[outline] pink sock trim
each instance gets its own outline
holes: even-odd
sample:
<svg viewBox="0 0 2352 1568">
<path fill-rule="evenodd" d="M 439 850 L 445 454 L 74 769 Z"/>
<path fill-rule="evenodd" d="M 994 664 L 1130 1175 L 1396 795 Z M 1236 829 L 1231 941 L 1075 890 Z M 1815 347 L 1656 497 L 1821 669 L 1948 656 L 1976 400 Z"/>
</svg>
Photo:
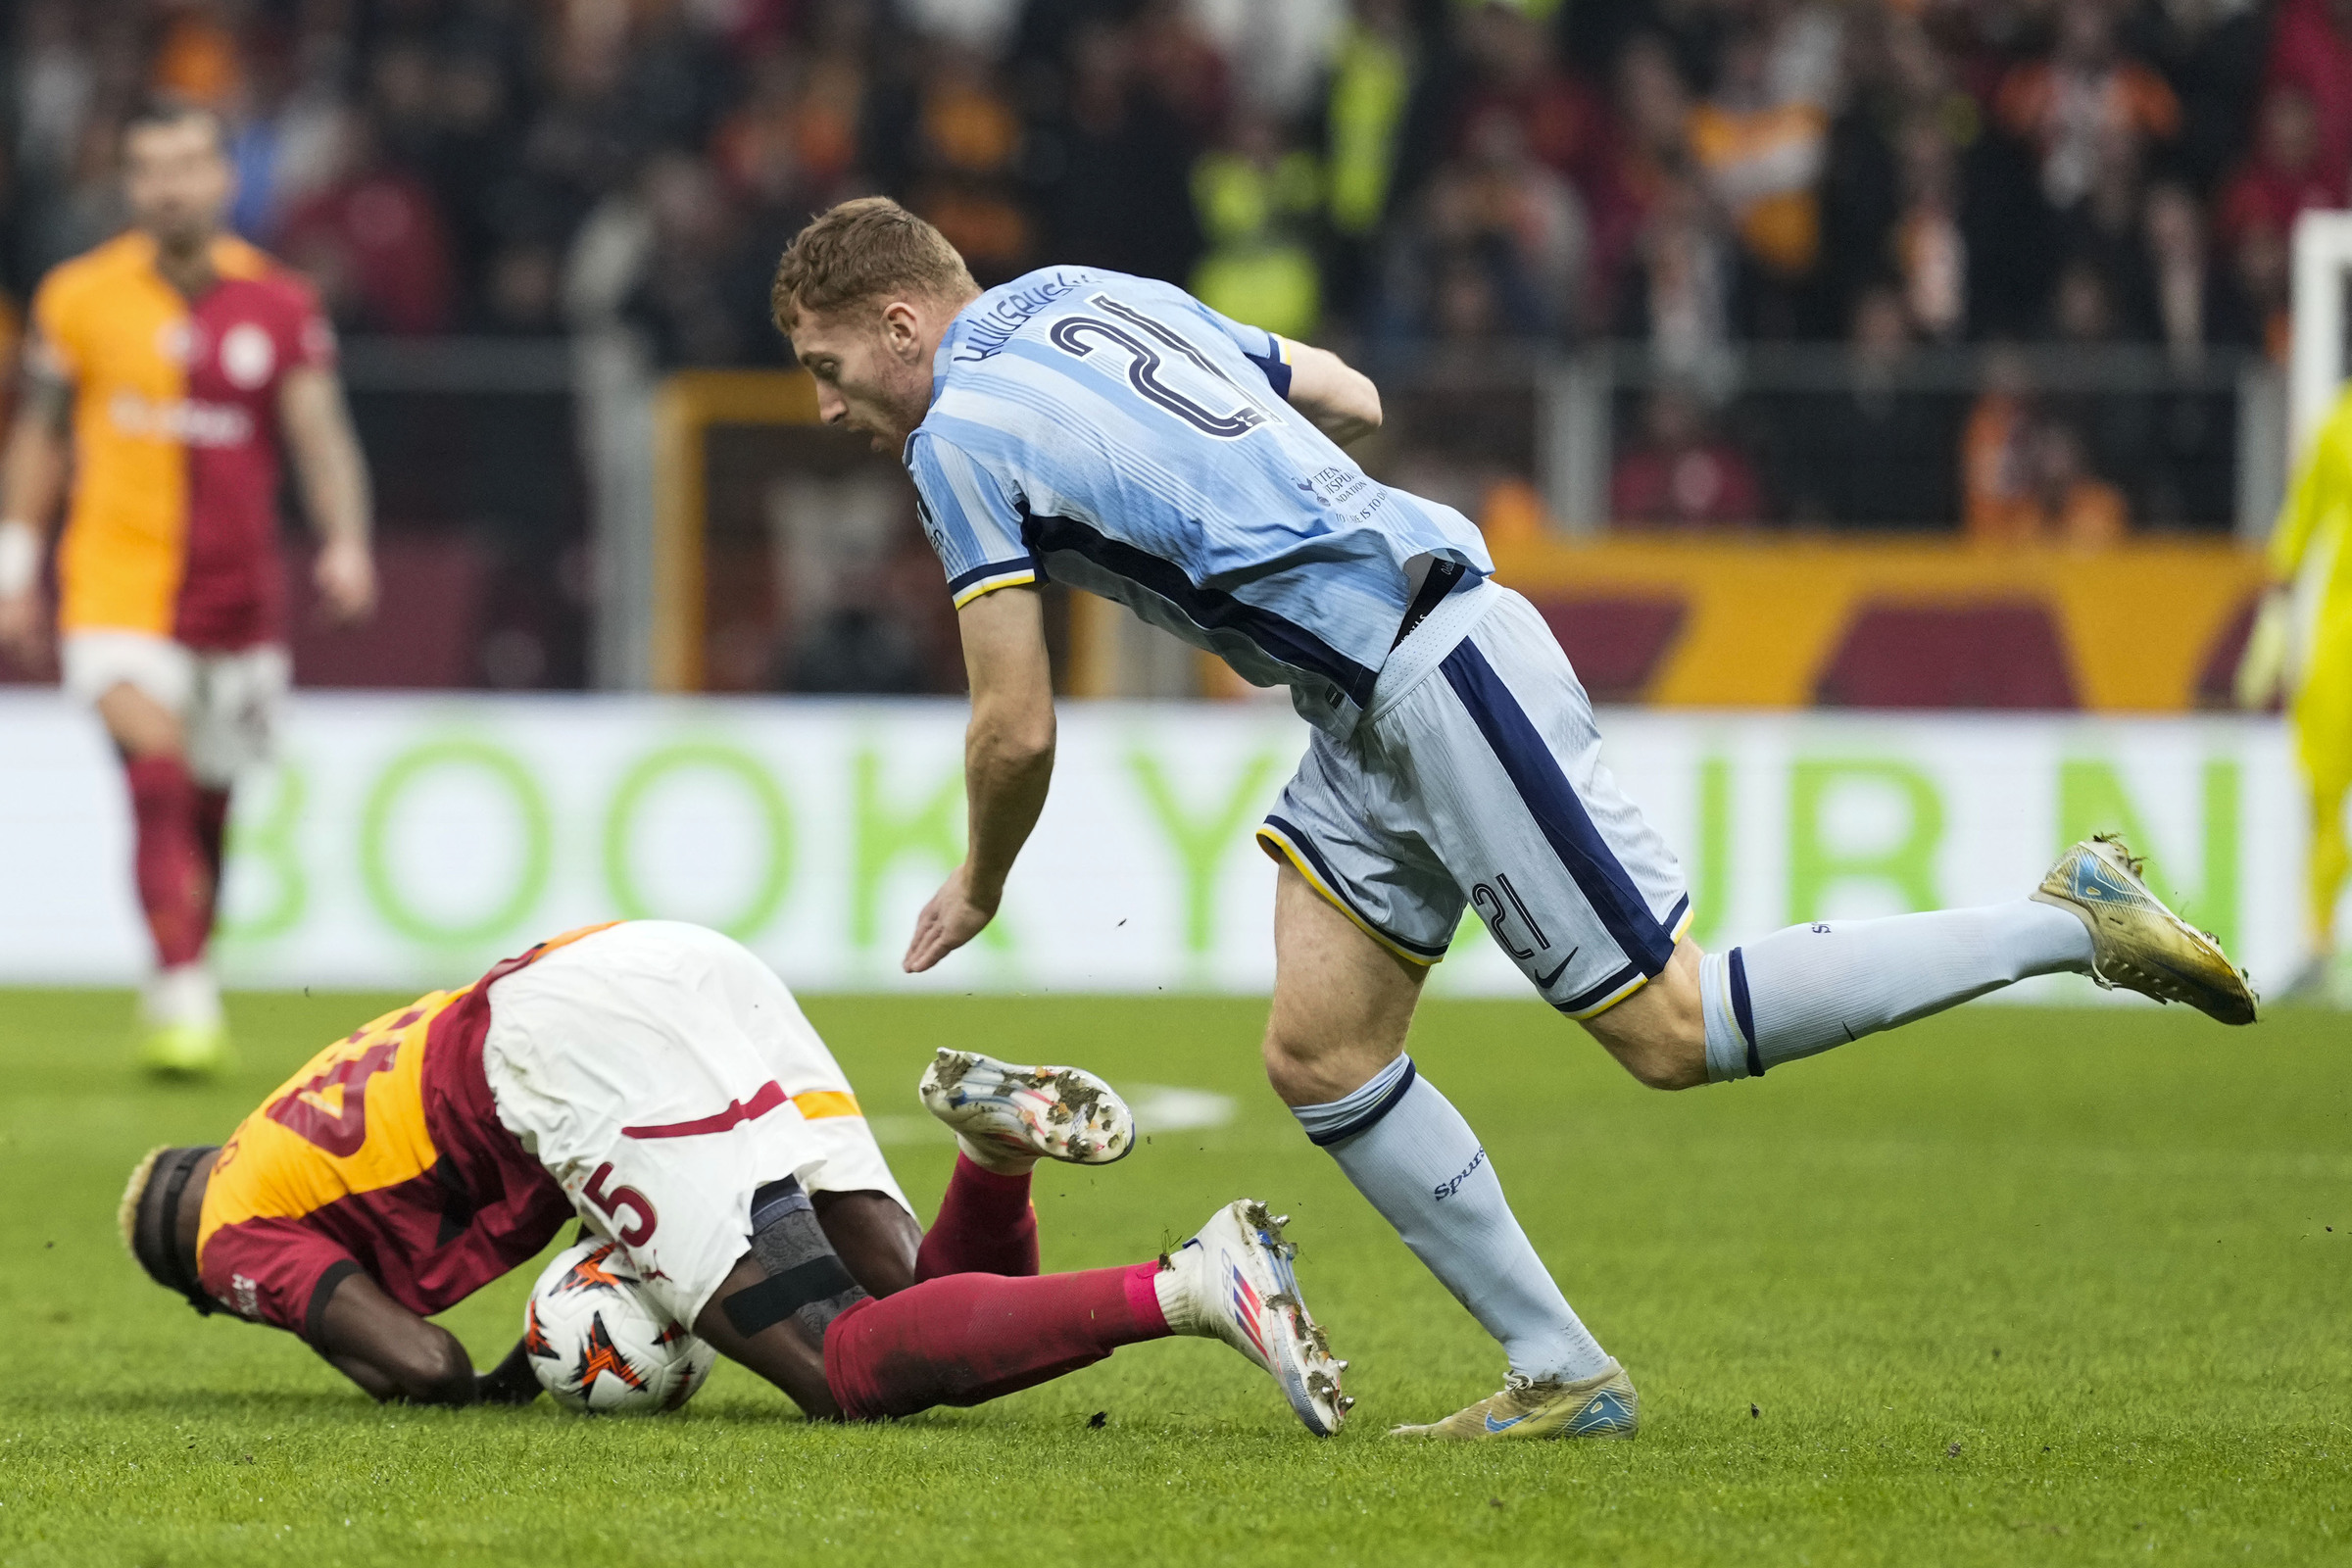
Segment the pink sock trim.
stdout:
<svg viewBox="0 0 2352 1568">
<path fill-rule="evenodd" d="M 1155 1260 L 1135 1265 L 1127 1271 L 1123 1283 L 1128 1304 L 1138 1326 L 1146 1337 L 1165 1337 L 1171 1333 L 1159 1303 L 1155 1282 L 1160 1270 L 1160 1264 Z"/>
</svg>

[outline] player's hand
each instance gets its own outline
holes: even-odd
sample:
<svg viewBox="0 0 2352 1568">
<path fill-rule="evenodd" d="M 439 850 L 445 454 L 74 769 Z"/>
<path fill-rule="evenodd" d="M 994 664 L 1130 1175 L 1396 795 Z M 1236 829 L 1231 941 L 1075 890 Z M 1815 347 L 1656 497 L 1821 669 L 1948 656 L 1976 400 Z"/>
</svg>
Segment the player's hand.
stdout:
<svg viewBox="0 0 2352 1568">
<path fill-rule="evenodd" d="M 2276 586 L 2267 593 L 2257 611 L 2235 673 L 2233 697 L 2240 708 L 2250 710 L 2266 710 L 2280 693 L 2286 671 L 2292 633 L 2292 606 L 2288 590 Z"/>
<path fill-rule="evenodd" d="M 37 590 L 0 597 L 0 653 L 6 653 L 21 668 L 31 669 L 38 666 L 42 657 L 44 627 L 40 596 Z"/>
<path fill-rule="evenodd" d="M 315 564 L 315 584 L 331 618 L 339 623 L 355 623 L 368 618 L 375 605 L 376 585 L 372 558 L 366 543 L 355 540 L 331 540 L 322 547 Z"/>
<path fill-rule="evenodd" d="M 920 913 L 910 945 L 902 963 L 906 973 L 924 972 L 980 933 L 992 921 L 998 903 L 993 898 L 984 905 L 975 898 L 969 885 L 968 867 L 959 865 Z"/>
<path fill-rule="evenodd" d="M 477 1372 L 475 1385 L 476 1402 L 494 1405 L 523 1405 L 532 1402 L 542 1393 L 542 1386 L 532 1368 L 525 1345 L 518 1343 L 497 1367 L 486 1373 Z"/>
</svg>

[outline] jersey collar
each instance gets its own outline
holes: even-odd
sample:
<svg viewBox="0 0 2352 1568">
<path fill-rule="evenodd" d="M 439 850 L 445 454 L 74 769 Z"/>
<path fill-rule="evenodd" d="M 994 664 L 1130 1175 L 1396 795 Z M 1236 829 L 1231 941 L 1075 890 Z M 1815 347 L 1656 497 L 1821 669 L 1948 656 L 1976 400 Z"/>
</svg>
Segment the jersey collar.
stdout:
<svg viewBox="0 0 2352 1568">
<path fill-rule="evenodd" d="M 942 393 L 950 365 L 956 350 L 968 334 L 975 316 L 975 308 L 988 297 L 985 290 L 966 304 L 950 322 L 935 353 L 932 368 L 931 398 L 934 406 Z"/>
<path fill-rule="evenodd" d="M 927 420 L 930 408 L 935 408 L 943 392 L 949 368 L 958 347 L 968 334 L 974 316 L 974 309 L 987 295 L 985 290 L 959 311 L 943 333 L 940 343 L 935 352 L 931 375 L 930 403 L 924 422 L 920 420 L 902 447 L 902 462 L 906 461 L 913 437 Z"/>
</svg>

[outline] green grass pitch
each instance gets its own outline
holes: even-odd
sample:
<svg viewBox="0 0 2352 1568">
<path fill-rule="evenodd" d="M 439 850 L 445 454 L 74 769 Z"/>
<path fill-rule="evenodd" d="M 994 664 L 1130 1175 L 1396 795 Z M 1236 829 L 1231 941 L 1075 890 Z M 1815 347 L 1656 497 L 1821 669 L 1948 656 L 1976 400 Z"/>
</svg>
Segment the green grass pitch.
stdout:
<svg viewBox="0 0 2352 1568">
<path fill-rule="evenodd" d="M 389 1000 L 263 995 L 232 1005 L 246 1067 L 229 1084 L 173 1092 L 128 1071 L 122 995 L 0 992 L 0 1563 L 881 1562 L 1530 1561 L 1678 1564 L 2303 1562 L 2352 1559 L 2352 1039 L 2334 1016 L 2286 1012 L 2251 1031 L 2227 1031 L 2174 1008 L 2061 1012 L 1977 1006 L 1745 1084 L 1670 1097 L 1640 1090 L 1578 1032 L 1534 1004 L 1432 1004 L 1417 1027 L 1415 1056 L 1478 1125 L 1540 1250 L 1642 1392 L 1646 1429 L 1634 1444 L 1414 1446 L 1385 1438 L 1387 1423 L 1439 1416 L 1496 1385 L 1497 1354 L 1272 1102 L 1253 1065 L 1260 1003 L 1188 1000 L 814 1000 L 808 1009 L 894 1138 L 892 1159 L 926 1214 L 946 1176 L 947 1150 L 923 1139 L 911 1080 L 936 1044 L 1090 1064 L 1118 1079 L 1214 1089 L 1239 1102 L 1226 1126 L 1156 1137 L 1119 1167 L 1043 1173 L 1037 1194 L 1050 1269 L 1147 1257 L 1233 1196 L 1263 1196 L 1293 1215 L 1303 1284 L 1362 1400 L 1340 1440 L 1307 1439 L 1265 1379 L 1213 1344 L 1157 1343 L 1000 1404 L 858 1431 L 805 1424 L 780 1397 L 724 1364 L 689 1410 L 650 1422 L 375 1407 L 287 1336 L 191 1313 L 138 1275 L 112 1227 L 123 1172 L 148 1144 L 217 1139 L 296 1062 Z M 447 1317 L 485 1365 L 514 1337 L 526 1269 Z"/>
</svg>

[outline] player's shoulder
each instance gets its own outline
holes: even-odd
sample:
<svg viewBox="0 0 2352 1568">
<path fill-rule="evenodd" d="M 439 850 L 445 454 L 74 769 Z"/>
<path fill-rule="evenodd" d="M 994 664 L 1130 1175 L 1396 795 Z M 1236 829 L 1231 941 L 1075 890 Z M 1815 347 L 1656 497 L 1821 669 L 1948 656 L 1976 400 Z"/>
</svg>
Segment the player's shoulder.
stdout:
<svg viewBox="0 0 2352 1568">
<path fill-rule="evenodd" d="M 1004 478 L 1023 466 L 1024 443 L 1016 418 L 1007 418 L 998 401 L 975 389 L 951 387 L 941 393 L 924 419 L 908 437 L 904 453 L 905 464 L 919 487 L 934 480 L 952 483 L 968 469 L 979 468 Z"/>
<path fill-rule="evenodd" d="M 213 253 L 215 267 L 220 275 L 252 295 L 288 312 L 306 316 L 317 312 L 319 300 L 315 286 L 305 275 L 259 247 L 235 236 L 224 236 L 215 242 Z"/>
<path fill-rule="evenodd" d="M 152 269 L 154 253 L 153 242 L 137 230 L 130 230 L 55 265 L 42 279 L 35 292 L 35 310 L 46 317 L 63 307 L 76 306 Z"/>
</svg>

